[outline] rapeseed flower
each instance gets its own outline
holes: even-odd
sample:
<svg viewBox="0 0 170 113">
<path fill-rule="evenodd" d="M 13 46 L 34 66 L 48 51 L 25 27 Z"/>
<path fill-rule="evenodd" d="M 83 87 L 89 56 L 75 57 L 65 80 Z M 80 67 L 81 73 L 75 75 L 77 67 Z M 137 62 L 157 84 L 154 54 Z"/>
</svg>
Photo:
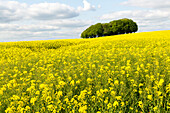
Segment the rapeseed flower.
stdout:
<svg viewBox="0 0 170 113">
<path fill-rule="evenodd" d="M 147 98 L 150 100 L 152 100 L 152 95 L 148 95 Z"/>
<path fill-rule="evenodd" d="M 114 101 L 113 106 L 116 107 L 119 105 L 118 101 Z"/>
<path fill-rule="evenodd" d="M 79 112 L 82 113 L 87 113 L 86 109 L 87 111 L 87 105 L 83 106 L 82 105 L 79 109 Z"/>
<path fill-rule="evenodd" d="M 141 101 L 139 101 L 138 104 L 140 108 L 143 108 L 143 102 Z"/>
<path fill-rule="evenodd" d="M 160 82 L 159 80 L 158 86 L 162 86 L 164 82 L 164 79 L 160 79 Z"/>
<path fill-rule="evenodd" d="M 117 80 L 115 80 L 114 83 L 115 85 L 119 85 L 119 81 Z"/>
<path fill-rule="evenodd" d="M 59 112 L 71 112 L 75 113 L 80 112 L 84 113 L 89 112 L 144 112 L 157 112 L 155 111 L 167 112 L 170 108 L 169 98 L 170 86 L 169 75 L 170 69 L 169 65 L 170 61 L 170 31 L 161 31 L 157 32 L 153 32 L 130 34 L 124 35 L 103 37 L 95 39 L 84 39 L 37 41 L 9 42 L 0 43 L 0 111 L 8 113 L 23 112 L 43 112 L 50 112 L 54 113 Z"/>
</svg>

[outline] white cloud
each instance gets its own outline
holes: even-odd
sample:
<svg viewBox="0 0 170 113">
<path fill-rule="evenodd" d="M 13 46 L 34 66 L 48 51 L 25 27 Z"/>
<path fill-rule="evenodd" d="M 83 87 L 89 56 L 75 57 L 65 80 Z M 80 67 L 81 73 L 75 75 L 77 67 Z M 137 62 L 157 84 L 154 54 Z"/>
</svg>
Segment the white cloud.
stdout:
<svg viewBox="0 0 170 113">
<path fill-rule="evenodd" d="M 170 0 L 128 0 L 122 3 L 123 5 L 134 6 L 148 8 L 155 8 L 164 9 L 169 8 L 170 10 Z"/>
<path fill-rule="evenodd" d="M 46 31 L 52 31 L 57 30 L 60 28 L 56 26 L 45 25 L 41 24 L 37 25 L 33 24 L 26 25 L 18 24 L 0 24 L 0 30 L 3 31 L 16 31 L 14 32 L 21 31 L 35 32 Z"/>
<path fill-rule="evenodd" d="M 37 32 L 27 31 L 0 31 L 0 42 L 6 41 L 4 42 L 11 41 L 19 41 L 23 40 L 21 41 L 28 40 L 43 40 L 58 39 L 75 38 L 79 38 L 80 33 L 82 30 L 83 29 L 73 28 L 70 32 L 70 29 L 68 29 L 64 31 L 63 30 L 61 31 L 62 30 L 50 31 L 41 31 Z"/>
<path fill-rule="evenodd" d="M 96 10 L 94 5 L 91 5 L 87 0 L 83 0 L 84 7 L 79 6 L 78 9 L 79 12 L 84 11 L 89 11 L 90 10 L 95 11 Z"/>
<path fill-rule="evenodd" d="M 0 23 L 5 23 L 14 21 L 27 20 L 25 19 L 40 20 L 52 20 L 63 19 L 67 19 L 79 16 L 79 13 L 83 11 L 93 11 L 95 10 L 95 6 L 90 4 L 90 3 L 85 0 L 83 0 L 84 7 L 79 7 L 76 9 L 68 5 L 59 3 L 39 3 L 30 5 L 25 3 L 21 3 L 16 1 L 8 1 L 0 0 Z"/>
<path fill-rule="evenodd" d="M 127 6 L 131 6 L 140 7 L 143 9 L 139 10 L 131 10 L 119 11 L 107 14 L 106 14 L 102 16 L 101 17 L 102 20 L 113 20 L 123 18 L 130 18 L 137 22 L 138 26 L 139 24 L 139 29 L 140 31 L 144 31 L 164 29 L 170 29 L 170 11 L 169 13 L 170 7 L 170 0 L 128 0 L 120 4 Z"/>
<path fill-rule="evenodd" d="M 137 22 L 137 23 L 139 26 L 140 31 L 150 30 L 161 29 L 161 28 L 164 29 L 168 29 L 170 24 L 167 23 L 170 23 L 170 12 L 166 11 L 154 10 L 129 10 L 127 11 L 119 11 L 103 15 L 102 17 L 101 15 L 101 20 L 109 20 L 109 21 L 117 19 L 126 18 L 130 18 Z M 164 26 L 164 28 L 161 27 Z"/>
<path fill-rule="evenodd" d="M 47 20 L 60 19 L 71 18 L 75 17 L 79 15 L 77 11 L 74 8 L 64 4 L 56 3 L 40 3 L 38 4 L 34 4 L 29 7 L 28 10 L 29 13 L 28 13 L 30 17 L 38 20 Z"/>
<path fill-rule="evenodd" d="M 88 26 L 92 23 L 91 21 L 70 19 L 68 20 L 62 20 L 54 21 L 56 20 L 49 21 L 51 20 L 45 21 L 40 21 L 25 23 L 9 23 L 11 24 L 5 23 L 0 23 L 0 41 L 8 41 L 25 40 L 43 40 L 51 38 L 55 39 L 60 38 L 75 38 L 79 37 L 81 32 Z"/>
<path fill-rule="evenodd" d="M 50 21 L 45 22 L 46 23 L 50 25 L 62 27 L 72 28 L 77 27 L 82 27 L 87 26 L 93 22 L 86 20 L 82 20 L 71 19 L 67 20 L 62 20 L 54 21 L 56 20 Z M 40 22 L 43 24 L 44 22 Z"/>
<path fill-rule="evenodd" d="M 23 15 L 27 14 L 25 12 L 26 7 L 27 9 L 27 4 L 16 2 L 18 1 L 4 1 L 0 0 L 0 20 L 1 24 L 3 22 L 8 22 L 15 21 L 23 19 Z"/>
<path fill-rule="evenodd" d="M 0 0 L 0 23 L 5 23 L 14 21 L 18 21 L 27 19 L 44 20 L 64 19 L 66 19 L 76 17 L 79 15 L 78 11 L 72 7 L 64 4 L 56 3 L 41 3 L 29 5 L 24 3 L 22 3 L 15 1 L 8 1 Z"/>
<path fill-rule="evenodd" d="M 81 13 L 80 10 L 74 8 L 70 6 L 65 4 L 55 3 L 38 3 L 30 5 L 25 3 L 21 3 L 16 1 L 2 0 L 0 0 L 0 41 L 5 41 L 26 40 L 31 40 L 48 39 L 52 37 L 55 38 L 60 38 L 64 37 L 64 38 L 68 37 L 72 38 L 75 37 L 79 37 L 80 33 L 88 26 L 92 23 L 91 21 L 76 19 L 71 19 L 75 17 L 76 17 Z M 89 3 L 85 0 L 84 1 L 84 6 L 81 10 L 80 6 L 81 11 L 84 11 L 95 10 L 95 7 Z"/>
<path fill-rule="evenodd" d="M 163 12 L 159 10 L 128 10 L 126 11 L 119 11 L 108 14 L 103 15 L 101 18 L 101 19 L 106 20 L 114 19 L 125 18 L 132 18 L 144 20 L 155 20 L 160 19 L 169 18 L 170 14 L 170 12 L 166 11 Z"/>
</svg>

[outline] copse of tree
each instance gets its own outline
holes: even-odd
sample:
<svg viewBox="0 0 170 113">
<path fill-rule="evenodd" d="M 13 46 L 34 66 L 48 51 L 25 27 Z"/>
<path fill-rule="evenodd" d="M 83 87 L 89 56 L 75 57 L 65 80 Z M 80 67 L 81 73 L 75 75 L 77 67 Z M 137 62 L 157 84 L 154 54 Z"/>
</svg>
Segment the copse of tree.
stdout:
<svg viewBox="0 0 170 113">
<path fill-rule="evenodd" d="M 103 30 L 103 36 L 107 36 L 112 34 L 111 27 L 112 26 L 108 23 L 103 23 L 105 24 L 102 24 L 104 32 Z"/>
<path fill-rule="evenodd" d="M 137 24 L 133 20 L 125 18 L 123 19 L 115 20 L 108 23 L 102 23 L 104 24 L 98 23 L 94 25 L 92 25 L 84 31 L 82 32 L 81 37 L 84 38 L 92 38 L 104 36 L 116 35 L 121 34 L 137 32 L 138 28 Z"/>
<path fill-rule="evenodd" d="M 93 38 L 103 36 L 103 27 L 101 23 L 97 23 L 97 24 L 91 26 L 82 33 L 81 36 L 83 38 Z"/>
</svg>

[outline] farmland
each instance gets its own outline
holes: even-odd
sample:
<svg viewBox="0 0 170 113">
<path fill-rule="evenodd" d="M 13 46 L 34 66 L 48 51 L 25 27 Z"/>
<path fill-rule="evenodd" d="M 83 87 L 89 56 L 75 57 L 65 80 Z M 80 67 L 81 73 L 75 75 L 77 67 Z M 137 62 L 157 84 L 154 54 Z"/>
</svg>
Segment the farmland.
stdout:
<svg viewBox="0 0 170 113">
<path fill-rule="evenodd" d="M 92 39 L 76 39 L 58 40 L 38 41 L 6 42 L 0 43 L 0 112 L 13 113 L 17 112 L 20 113 L 33 113 L 44 112 L 48 113 L 52 112 L 54 113 L 58 112 L 83 113 L 110 113 L 115 112 L 119 113 L 136 112 L 165 113 L 170 111 L 170 30 L 165 31 L 161 31 L 138 33 L 104 37 Z"/>
</svg>

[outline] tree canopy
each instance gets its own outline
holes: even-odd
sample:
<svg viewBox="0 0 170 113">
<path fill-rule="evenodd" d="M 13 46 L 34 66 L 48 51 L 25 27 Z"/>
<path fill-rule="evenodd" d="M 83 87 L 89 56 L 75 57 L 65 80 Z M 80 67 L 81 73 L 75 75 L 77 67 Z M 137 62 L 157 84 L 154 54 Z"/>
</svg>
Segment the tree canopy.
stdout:
<svg viewBox="0 0 170 113">
<path fill-rule="evenodd" d="M 116 35 L 121 34 L 130 33 L 137 32 L 138 28 L 138 25 L 134 21 L 130 19 L 125 18 L 123 19 L 115 20 L 108 23 L 98 23 L 94 25 L 92 25 L 84 31 L 82 32 L 81 37 L 84 38 L 92 38 L 104 36 Z"/>
</svg>

